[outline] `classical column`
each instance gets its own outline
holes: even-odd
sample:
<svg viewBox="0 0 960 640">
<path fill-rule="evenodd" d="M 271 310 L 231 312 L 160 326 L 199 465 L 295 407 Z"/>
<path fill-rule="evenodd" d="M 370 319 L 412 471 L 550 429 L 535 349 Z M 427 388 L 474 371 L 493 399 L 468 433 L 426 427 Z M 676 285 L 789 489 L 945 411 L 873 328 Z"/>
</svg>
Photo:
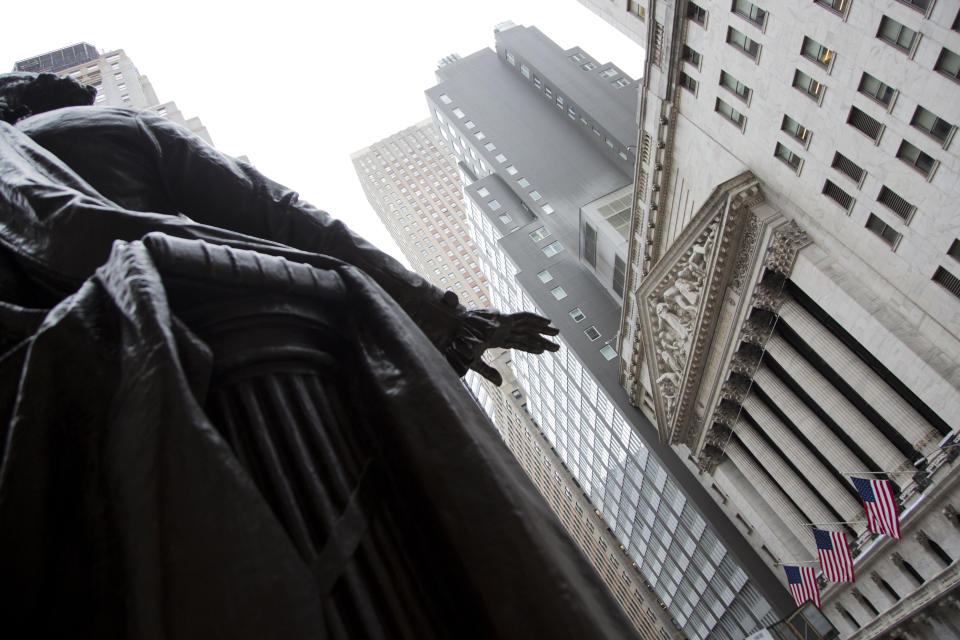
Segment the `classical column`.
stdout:
<svg viewBox="0 0 960 640">
<path fill-rule="evenodd" d="M 760 365 L 754 376 L 754 384 L 758 386 L 786 416 L 789 421 L 804 435 L 806 439 L 819 449 L 824 456 L 837 471 L 866 470 L 867 465 L 847 447 L 841 439 L 824 423 L 766 366 Z"/>
<path fill-rule="evenodd" d="M 911 463 L 883 434 L 879 429 L 857 410 L 826 378 L 779 335 L 775 333 L 767 342 L 766 347 L 767 357 L 773 357 L 776 361 L 832 419 L 855 442 L 868 454 L 882 471 L 898 471 L 911 468 Z M 841 469 L 842 472 L 860 470 L 856 469 Z"/>
<path fill-rule="evenodd" d="M 793 330 L 823 359 L 830 368 L 842 378 L 916 449 L 925 455 L 933 452 L 941 435 L 917 411 L 839 339 L 811 315 L 795 300 L 789 299 L 780 308 L 780 318 Z"/>
<path fill-rule="evenodd" d="M 804 522 L 821 523 L 836 522 L 836 517 L 817 495 L 804 481 L 747 421 L 739 419 L 734 427 L 734 431 L 740 440 L 769 475 L 773 477 L 780 487 L 807 518 Z M 812 531 L 808 531 L 807 536 L 799 532 L 800 538 L 809 537 L 812 543 Z"/>
<path fill-rule="evenodd" d="M 832 505 L 844 521 L 864 520 L 863 507 L 837 478 L 767 406 L 755 395 L 750 395 L 744 400 L 743 407 L 776 445 L 782 453 L 815 488 L 826 503 Z M 858 534 L 865 530 L 865 524 L 851 525 L 854 530 Z"/>
<path fill-rule="evenodd" d="M 777 542 L 781 549 L 781 559 L 786 562 L 795 561 L 810 561 L 816 558 L 815 546 L 812 535 L 804 529 L 810 529 L 802 524 L 807 521 L 781 489 L 779 485 L 760 468 L 736 439 L 730 439 L 724 451 L 727 457 L 760 495 L 762 499 L 780 520 L 789 534 L 790 539 L 777 535 Z M 778 527 L 771 524 L 771 529 L 776 535 Z"/>
</svg>

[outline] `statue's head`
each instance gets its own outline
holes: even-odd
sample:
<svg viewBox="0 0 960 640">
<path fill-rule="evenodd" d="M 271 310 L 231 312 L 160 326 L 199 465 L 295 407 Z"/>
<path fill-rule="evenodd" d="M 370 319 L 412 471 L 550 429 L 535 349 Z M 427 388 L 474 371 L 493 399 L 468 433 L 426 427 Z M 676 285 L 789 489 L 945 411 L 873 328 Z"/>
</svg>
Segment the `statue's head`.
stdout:
<svg viewBox="0 0 960 640">
<path fill-rule="evenodd" d="M 25 117 L 63 107 L 91 105 L 96 97 L 96 88 L 83 85 L 70 77 L 63 78 L 51 73 L 40 73 L 14 72 L 0 75 L 0 120 L 12 123 Z"/>
</svg>

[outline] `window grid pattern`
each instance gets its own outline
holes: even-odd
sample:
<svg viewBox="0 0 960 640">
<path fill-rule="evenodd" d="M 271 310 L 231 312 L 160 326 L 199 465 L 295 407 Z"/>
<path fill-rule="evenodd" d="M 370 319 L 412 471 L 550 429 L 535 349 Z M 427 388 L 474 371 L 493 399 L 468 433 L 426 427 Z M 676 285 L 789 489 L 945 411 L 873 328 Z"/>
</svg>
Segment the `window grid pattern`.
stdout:
<svg viewBox="0 0 960 640">
<path fill-rule="evenodd" d="M 847 123 L 860 131 L 878 143 L 884 128 L 881 123 L 856 107 L 851 107 L 847 121 Z"/>
<path fill-rule="evenodd" d="M 902 236 L 893 228 L 885 223 L 878 217 L 871 213 L 868 218 L 865 227 L 871 231 L 885 242 L 892 248 L 896 247 Z"/>
<path fill-rule="evenodd" d="M 904 220 L 909 221 L 916 210 L 916 207 L 894 192 L 884 185 L 877 196 L 877 201 L 884 205 Z"/>
<path fill-rule="evenodd" d="M 841 153 L 836 152 L 832 162 L 831 167 L 839 171 L 856 182 L 858 185 L 862 183 L 866 173 L 862 168 Z"/>
<path fill-rule="evenodd" d="M 829 179 L 825 181 L 822 193 L 837 203 L 845 210 L 849 213 L 855 201 L 853 197 Z"/>
</svg>

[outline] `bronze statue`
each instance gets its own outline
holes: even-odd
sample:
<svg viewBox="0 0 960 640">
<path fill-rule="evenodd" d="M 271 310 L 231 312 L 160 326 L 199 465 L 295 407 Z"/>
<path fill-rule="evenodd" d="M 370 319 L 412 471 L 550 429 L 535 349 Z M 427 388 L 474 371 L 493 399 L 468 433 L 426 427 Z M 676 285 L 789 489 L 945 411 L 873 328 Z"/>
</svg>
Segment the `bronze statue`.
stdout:
<svg viewBox="0 0 960 640">
<path fill-rule="evenodd" d="M 11 636 L 116 637 L 623 637 L 632 631 L 457 380 L 470 367 L 499 384 L 499 374 L 480 359 L 488 347 L 518 348 L 537 353 L 558 348 L 547 318 L 464 308 L 452 292 L 442 292 L 251 166 L 220 154 L 181 128 L 151 113 L 91 105 L 93 90 L 54 75 L 0 74 L 0 519 L 0 579 L 4 626 Z"/>
</svg>

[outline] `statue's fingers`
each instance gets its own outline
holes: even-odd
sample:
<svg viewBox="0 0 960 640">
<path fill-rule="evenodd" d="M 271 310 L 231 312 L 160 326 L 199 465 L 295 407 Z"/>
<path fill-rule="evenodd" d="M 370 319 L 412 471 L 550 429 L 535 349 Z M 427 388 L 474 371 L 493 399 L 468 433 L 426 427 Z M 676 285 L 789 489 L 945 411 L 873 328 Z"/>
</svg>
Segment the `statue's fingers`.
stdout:
<svg viewBox="0 0 960 640">
<path fill-rule="evenodd" d="M 480 360 L 477 360 L 471 364 L 471 369 L 472 369 L 485 378 L 489 380 L 499 387 L 502 383 L 502 376 L 497 370 Z"/>
</svg>

